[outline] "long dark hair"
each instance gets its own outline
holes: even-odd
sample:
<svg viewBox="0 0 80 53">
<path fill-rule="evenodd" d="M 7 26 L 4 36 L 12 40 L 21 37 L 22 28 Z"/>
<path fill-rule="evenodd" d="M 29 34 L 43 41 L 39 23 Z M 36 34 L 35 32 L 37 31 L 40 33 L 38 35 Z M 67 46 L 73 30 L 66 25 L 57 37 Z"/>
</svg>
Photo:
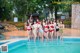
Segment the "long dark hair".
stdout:
<svg viewBox="0 0 80 53">
<path fill-rule="evenodd" d="M 29 24 L 28 19 L 27 21 L 27 27 Z"/>
</svg>

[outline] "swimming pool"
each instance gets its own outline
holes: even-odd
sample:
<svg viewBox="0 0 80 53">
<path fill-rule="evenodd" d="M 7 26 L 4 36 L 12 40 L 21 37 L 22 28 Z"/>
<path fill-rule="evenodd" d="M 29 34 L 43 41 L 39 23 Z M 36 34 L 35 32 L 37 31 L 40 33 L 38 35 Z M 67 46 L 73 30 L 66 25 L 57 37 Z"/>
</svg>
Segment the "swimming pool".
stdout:
<svg viewBox="0 0 80 53">
<path fill-rule="evenodd" d="M 22 40 L 15 42 L 11 44 L 8 44 L 9 52 L 7 53 L 80 53 L 80 38 L 64 38 L 63 41 L 57 40 L 50 41 L 52 40 L 46 41 L 46 40 L 42 42 L 39 40 L 38 39 L 35 43 L 32 39 L 31 41 L 26 40 Z"/>
<path fill-rule="evenodd" d="M 6 42 L 0 42 L 0 45 L 10 42 L 8 41 Z"/>
</svg>

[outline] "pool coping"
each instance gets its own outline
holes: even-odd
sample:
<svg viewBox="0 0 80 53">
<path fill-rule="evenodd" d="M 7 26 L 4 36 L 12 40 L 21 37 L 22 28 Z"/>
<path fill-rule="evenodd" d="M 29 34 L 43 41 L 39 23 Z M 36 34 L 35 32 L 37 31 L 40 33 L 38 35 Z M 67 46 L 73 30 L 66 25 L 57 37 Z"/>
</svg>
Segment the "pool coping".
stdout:
<svg viewBox="0 0 80 53">
<path fill-rule="evenodd" d="M 76 36 L 64 36 L 61 38 L 80 38 L 80 37 Z"/>
<path fill-rule="evenodd" d="M 18 40 L 25 40 L 29 38 L 16 38 L 14 39 L 2 40 L 0 42 L 4 42 L 11 41 L 12 43 Z M 67 36 L 62 36 L 62 38 L 80 38 L 80 37 L 79 37 L 75 36 L 77 37 Z"/>
<path fill-rule="evenodd" d="M 22 40 L 28 40 L 28 38 L 19 38 L 21 39 L 17 38 L 15 39 L 4 40 L 0 41 L 1 42 L 7 42 L 4 44 L 0 45 L 0 49 L 1 47 L 2 46 L 7 46 L 9 44 Z M 10 41 L 8 42 L 7 41 Z"/>
</svg>

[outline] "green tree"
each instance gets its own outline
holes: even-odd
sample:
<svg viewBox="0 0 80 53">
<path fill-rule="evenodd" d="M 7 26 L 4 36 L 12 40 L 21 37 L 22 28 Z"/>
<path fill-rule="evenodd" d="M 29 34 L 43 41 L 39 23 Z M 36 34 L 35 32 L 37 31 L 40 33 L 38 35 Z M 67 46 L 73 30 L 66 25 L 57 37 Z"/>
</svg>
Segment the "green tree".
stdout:
<svg viewBox="0 0 80 53">
<path fill-rule="evenodd" d="M 12 14 L 10 14 L 13 8 L 13 6 L 9 0 L 5 0 L 4 2 L 4 0 L 0 0 L 0 16 L 1 20 L 7 19 L 8 20 L 9 20 L 11 16 L 10 15 Z"/>
</svg>

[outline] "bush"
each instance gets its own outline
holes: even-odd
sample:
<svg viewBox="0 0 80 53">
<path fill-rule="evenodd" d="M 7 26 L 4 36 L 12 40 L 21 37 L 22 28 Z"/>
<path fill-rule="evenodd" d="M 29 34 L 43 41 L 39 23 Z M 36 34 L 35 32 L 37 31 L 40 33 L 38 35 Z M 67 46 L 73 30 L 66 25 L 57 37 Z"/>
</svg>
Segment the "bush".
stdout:
<svg viewBox="0 0 80 53">
<path fill-rule="evenodd" d="M 71 25 L 71 21 L 69 20 L 65 20 L 64 23 L 66 25 Z"/>
<path fill-rule="evenodd" d="M 65 28 L 71 28 L 71 21 L 69 20 L 65 20 L 64 22 Z"/>
<path fill-rule="evenodd" d="M 24 27 L 24 23 L 22 22 L 7 22 L 10 24 L 14 25 L 19 28 L 22 27 Z"/>
</svg>

